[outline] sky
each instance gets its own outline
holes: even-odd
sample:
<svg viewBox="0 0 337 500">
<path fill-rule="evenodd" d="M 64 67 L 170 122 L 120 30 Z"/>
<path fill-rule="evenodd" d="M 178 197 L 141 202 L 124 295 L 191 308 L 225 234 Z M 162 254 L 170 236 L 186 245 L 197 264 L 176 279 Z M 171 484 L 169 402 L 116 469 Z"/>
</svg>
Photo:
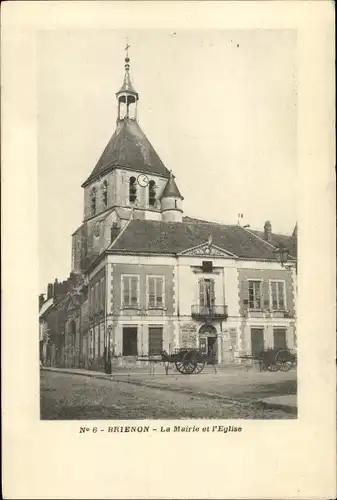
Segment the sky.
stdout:
<svg viewBox="0 0 337 500">
<path fill-rule="evenodd" d="M 190 30 L 178 31 L 152 30 L 127 31 L 105 30 L 46 30 L 38 34 L 38 67 L 37 80 L 38 126 L 39 282 L 41 292 L 45 291 L 48 282 L 66 279 L 71 267 L 71 235 L 83 220 L 83 191 L 81 185 L 91 172 L 115 129 L 117 113 L 115 93 L 121 86 L 124 74 L 125 42 L 128 37 L 132 81 L 139 94 L 138 122 L 168 169 L 173 170 L 178 186 L 184 197 L 184 215 L 236 225 L 238 212 L 244 214 L 240 224 L 250 224 L 251 228 L 262 229 L 265 221 L 270 219 L 274 232 L 290 234 L 296 222 L 297 174 L 297 89 L 296 32 L 292 30 Z"/>
</svg>

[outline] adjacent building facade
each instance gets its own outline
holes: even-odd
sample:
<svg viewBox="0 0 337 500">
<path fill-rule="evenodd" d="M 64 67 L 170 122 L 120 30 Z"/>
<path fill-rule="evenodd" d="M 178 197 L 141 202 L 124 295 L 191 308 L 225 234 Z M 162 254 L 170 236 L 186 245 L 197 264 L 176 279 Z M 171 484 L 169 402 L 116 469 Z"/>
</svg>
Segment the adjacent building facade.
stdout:
<svg viewBox="0 0 337 500">
<path fill-rule="evenodd" d="M 234 225 L 223 225 L 183 216 L 183 197 L 179 190 L 173 173 L 166 168 L 137 122 L 137 108 L 139 97 L 130 80 L 130 61 L 128 55 L 125 60 L 125 77 L 121 88 L 117 93 L 117 126 L 99 161 L 82 186 L 84 190 L 84 214 L 82 223 L 72 236 L 72 271 L 66 285 L 46 313 L 44 308 L 42 316 L 44 322 L 49 322 L 59 354 L 55 364 L 109 371 L 111 366 L 140 365 L 139 358 L 158 354 L 162 349 L 171 352 L 180 347 L 197 347 L 213 356 L 217 363 L 239 363 L 241 354 L 256 352 L 269 347 L 296 347 L 296 256 L 297 226 L 292 236 L 273 234 L 269 220 L 261 232 Z M 281 244 L 287 246 L 290 252 L 288 269 L 276 262 L 274 251 Z M 53 314 L 58 320 L 51 322 Z"/>
</svg>

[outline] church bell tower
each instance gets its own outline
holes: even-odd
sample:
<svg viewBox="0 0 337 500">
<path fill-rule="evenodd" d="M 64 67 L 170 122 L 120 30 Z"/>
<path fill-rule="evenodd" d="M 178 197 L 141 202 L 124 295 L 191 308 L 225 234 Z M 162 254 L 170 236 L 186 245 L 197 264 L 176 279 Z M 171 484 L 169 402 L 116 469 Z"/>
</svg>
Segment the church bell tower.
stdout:
<svg viewBox="0 0 337 500">
<path fill-rule="evenodd" d="M 125 68 L 125 72 L 124 79 L 121 89 L 116 93 L 118 104 L 118 110 L 117 123 L 124 119 L 128 119 L 137 120 L 137 106 L 139 98 L 138 94 L 134 88 L 131 82 L 130 75 L 130 60 L 128 52 L 130 46 L 128 43 L 126 46 Z"/>
</svg>

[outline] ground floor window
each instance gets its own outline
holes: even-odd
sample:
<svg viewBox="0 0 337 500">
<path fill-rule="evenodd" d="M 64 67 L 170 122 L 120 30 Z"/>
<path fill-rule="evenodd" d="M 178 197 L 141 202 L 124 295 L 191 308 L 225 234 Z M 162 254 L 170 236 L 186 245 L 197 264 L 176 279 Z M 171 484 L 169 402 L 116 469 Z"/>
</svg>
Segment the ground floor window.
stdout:
<svg viewBox="0 0 337 500">
<path fill-rule="evenodd" d="M 123 327 L 123 356 L 135 356 L 138 354 L 137 341 L 138 334 L 137 327 L 126 326 L 128 327 Z"/>
<path fill-rule="evenodd" d="M 273 329 L 274 343 L 274 348 L 286 349 L 287 347 L 286 334 L 286 328 L 284 327 L 276 327 Z"/>
<path fill-rule="evenodd" d="M 150 326 L 149 329 L 149 355 L 154 355 L 159 354 L 161 350 L 162 352 L 163 346 L 163 327 L 161 326 Z"/>
<path fill-rule="evenodd" d="M 256 328 L 251 328 L 251 351 L 252 355 L 259 355 L 264 349 L 264 329 L 262 328 L 254 327 Z"/>
</svg>

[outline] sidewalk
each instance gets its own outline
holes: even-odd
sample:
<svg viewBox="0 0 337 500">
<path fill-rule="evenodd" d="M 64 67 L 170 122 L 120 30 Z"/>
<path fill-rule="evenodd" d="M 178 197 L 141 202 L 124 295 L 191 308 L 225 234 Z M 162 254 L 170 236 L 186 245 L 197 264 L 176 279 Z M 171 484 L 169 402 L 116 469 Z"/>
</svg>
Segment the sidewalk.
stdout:
<svg viewBox="0 0 337 500">
<path fill-rule="evenodd" d="M 297 395 L 292 395 L 288 394 L 290 395 L 286 395 L 275 397 L 266 398 L 260 401 L 261 405 L 265 408 L 274 409 L 280 409 L 289 413 L 297 414 Z"/>
<path fill-rule="evenodd" d="M 167 375 L 161 372 L 150 375 L 148 369 L 136 369 L 132 371 L 127 369 L 118 369 L 110 375 L 104 373 L 78 369 L 44 367 L 43 370 L 86 376 L 118 382 L 129 383 L 133 385 L 144 386 L 151 388 L 181 392 L 197 396 L 220 399 L 227 403 L 238 404 L 258 404 L 268 408 L 278 408 L 295 414 L 297 410 L 296 399 L 297 386 L 296 371 L 284 372 L 260 372 L 256 370 L 245 371 L 240 367 L 218 369 L 216 374 L 211 365 L 198 375 L 183 375 L 172 371 Z"/>
</svg>

